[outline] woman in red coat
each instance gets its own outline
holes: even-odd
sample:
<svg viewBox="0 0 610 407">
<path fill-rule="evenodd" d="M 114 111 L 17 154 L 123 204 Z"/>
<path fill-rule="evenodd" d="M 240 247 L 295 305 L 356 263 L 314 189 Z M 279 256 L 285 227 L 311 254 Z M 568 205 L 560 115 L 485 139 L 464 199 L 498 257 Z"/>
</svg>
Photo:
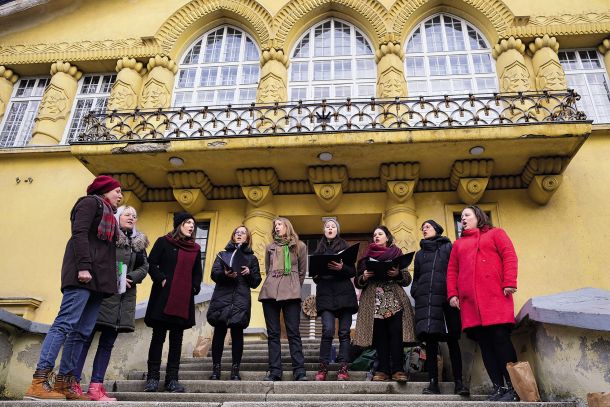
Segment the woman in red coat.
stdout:
<svg viewBox="0 0 610 407">
<path fill-rule="evenodd" d="M 463 331 L 480 346 L 485 367 L 494 387 L 494 391 L 488 400 L 497 401 L 518 401 L 518 397 L 512 387 L 506 367 L 507 362 L 517 362 L 516 352 L 510 338 L 511 330 L 515 323 L 514 312 L 513 294 L 517 289 L 517 257 L 511 240 L 503 229 L 493 227 L 485 213 L 478 206 L 469 206 L 462 211 L 461 219 L 463 228 L 461 236 L 454 244 L 447 271 L 447 294 L 451 306 L 460 309 Z"/>
</svg>

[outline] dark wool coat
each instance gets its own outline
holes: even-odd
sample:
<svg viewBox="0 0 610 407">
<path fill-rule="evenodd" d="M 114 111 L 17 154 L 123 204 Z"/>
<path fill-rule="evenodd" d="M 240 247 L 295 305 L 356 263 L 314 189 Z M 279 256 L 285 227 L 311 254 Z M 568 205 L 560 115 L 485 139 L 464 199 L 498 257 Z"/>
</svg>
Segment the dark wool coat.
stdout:
<svg viewBox="0 0 610 407">
<path fill-rule="evenodd" d="M 452 248 L 450 240 L 444 236 L 437 236 L 432 239 L 423 239 L 420 243 L 421 250 L 416 253 L 414 264 L 414 276 L 411 288 L 411 295 L 415 301 L 415 333 L 418 339 L 424 341 L 429 339 L 434 340 L 444 340 L 449 337 L 458 339 L 461 331 L 461 323 L 458 309 L 448 306 L 446 283 L 447 268 Z"/>
<path fill-rule="evenodd" d="M 147 326 L 171 329 L 181 328 L 186 329 L 195 325 L 194 297 L 201 290 L 202 275 L 201 255 L 198 251 L 193 265 L 192 276 L 192 290 L 190 293 L 186 292 L 183 294 L 191 297 L 189 308 L 189 319 L 184 319 L 177 316 L 166 315 L 164 312 L 169 296 L 175 269 L 177 262 L 179 248 L 175 246 L 163 236 L 158 238 L 153 247 L 148 258 L 149 266 L 149 274 L 153 280 L 153 284 L 145 316 L 145 322 Z M 167 279 L 165 286 L 162 288 L 162 280 Z"/>
<path fill-rule="evenodd" d="M 116 237 L 111 241 L 98 239 L 97 232 L 103 213 L 103 204 L 94 196 L 86 196 L 78 199 L 71 212 L 70 218 L 71 222 L 71 237 L 67 244 L 62 264 L 61 281 L 61 290 L 71 287 L 84 288 L 108 295 L 115 294 L 117 290 L 116 252 L 115 245 Z M 88 270 L 92 276 L 92 280 L 87 283 L 79 283 L 77 274 L 81 270 Z"/>
<path fill-rule="evenodd" d="M 318 315 L 324 311 L 329 311 L 333 312 L 342 311 L 347 311 L 354 315 L 358 310 L 358 305 L 354 286 L 350 280 L 356 275 L 355 264 L 349 265 L 344 263 L 343 268 L 332 275 L 317 275 L 313 280 L 317 284 L 316 293 L 316 306 Z M 314 254 L 334 254 L 348 247 L 347 243 L 343 239 L 337 238 L 333 240 L 334 245 L 329 244 L 327 238 L 323 238 Z M 334 242 L 337 240 L 341 242 Z"/>
<path fill-rule="evenodd" d="M 504 296 L 503 288 L 512 287 L 517 288 L 517 256 L 511 240 L 503 229 L 484 227 L 480 229 L 464 230 L 460 238 L 455 242 L 451 254 L 447 274 L 447 293 L 448 299 L 454 296 L 458 296 L 463 330 L 473 327 L 501 324 L 515 324 L 513 295 Z"/>
<path fill-rule="evenodd" d="M 213 327 L 222 324 L 230 327 L 245 328 L 249 325 L 251 313 L 251 294 L 250 290 L 258 287 L 262 280 L 258 261 L 251 248 L 243 245 L 238 248 L 234 243 L 230 242 L 225 248 L 225 251 L 219 252 L 214 262 L 212 269 L 211 278 L 216 284 L 209 306 L 207 314 L 207 320 Z M 239 272 L 235 278 L 227 277 L 225 273 L 223 263 L 229 266 L 232 255 L 236 249 L 242 251 L 248 261 L 249 275 L 243 277 Z"/>
<path fill-rule="evenodd" d="M 127 278 L 132 280 L 131 288 L 127 288 L 126 292 L 122 294 L 116 294 L 107 298 L 102 302 L 96 326 L 99 328 L 111 328 L 121 332 L 133 332 L 135 328 L 136 288 L 136 284 L 141 283 L 146 276 L 149 268 L 145 249 L 149 243 L 148 238 L 143 234 L 138 234 L 132 238 L 128 237 L 121 231 L 119 231 L 119 237 L 116 244 L 117 248 L 117 261 L 122 262 L 127 265 Z"/>
</svg>

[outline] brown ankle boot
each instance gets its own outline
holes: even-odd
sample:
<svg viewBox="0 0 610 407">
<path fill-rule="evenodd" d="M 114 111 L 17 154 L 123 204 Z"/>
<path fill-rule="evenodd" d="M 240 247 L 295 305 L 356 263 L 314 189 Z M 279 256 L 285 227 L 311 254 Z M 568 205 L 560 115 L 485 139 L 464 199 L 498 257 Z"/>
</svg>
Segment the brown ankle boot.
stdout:
<svg viewBox="0 0 610 407">
<path fill-rule="evenodd" d="M 72 375 L 60 375 L 58 374 L 55 381 L 54 389 L 55 391 L 64 395 L 66 400 L 90 401 L 91 399 L 88 395 L 84 394 L 79 394 L 75 387 L 76 381 L 75 377 Z"/>
<path fill-rule="evenodd" d="M 66 400 L 65 396 L 61 393 L 55 391 L 50 384 L 48 378 L 51 372 L 50 368 L 45 370 L 36 370 L 33 376 L 32 382 L 25 394 L 23 398 L 26 400 Z"/>
</svg>

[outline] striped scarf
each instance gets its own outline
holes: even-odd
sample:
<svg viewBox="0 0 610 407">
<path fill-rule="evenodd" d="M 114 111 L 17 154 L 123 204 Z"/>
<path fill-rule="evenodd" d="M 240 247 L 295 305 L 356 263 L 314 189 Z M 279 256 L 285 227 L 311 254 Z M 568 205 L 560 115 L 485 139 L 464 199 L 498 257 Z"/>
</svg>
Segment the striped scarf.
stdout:
<svg viewBox="0 0 610 407">
<path fill-rule="evenodd" d="M 98 226 L 97 235 L 100 240 L 109 241 L 113 240 L 116 232 L 117 226 L 117 222 L 114 216 L 115 209 L 113 208 L 107 200 L 95 194 L 95 198 L 99 200 L 102 204 L 103 211 L 101 220 Z"/>
</svg>

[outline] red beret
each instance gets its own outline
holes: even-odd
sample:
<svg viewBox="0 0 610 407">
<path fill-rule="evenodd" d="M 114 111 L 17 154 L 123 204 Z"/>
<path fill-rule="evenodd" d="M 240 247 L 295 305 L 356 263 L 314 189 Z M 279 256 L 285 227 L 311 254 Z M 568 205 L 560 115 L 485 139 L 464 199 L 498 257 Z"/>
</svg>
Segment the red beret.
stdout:
<svg viewBox="0 0 610 407">
<path fill-rule="evenodd" d="M 113 190 L 121 186 L 119 182 L 115 179 L 110 176 L 105 175 L 101 175 L 96 177 L 93 181 L 87 188 L 87 195 L 101 195 Z"/>
</svg>

